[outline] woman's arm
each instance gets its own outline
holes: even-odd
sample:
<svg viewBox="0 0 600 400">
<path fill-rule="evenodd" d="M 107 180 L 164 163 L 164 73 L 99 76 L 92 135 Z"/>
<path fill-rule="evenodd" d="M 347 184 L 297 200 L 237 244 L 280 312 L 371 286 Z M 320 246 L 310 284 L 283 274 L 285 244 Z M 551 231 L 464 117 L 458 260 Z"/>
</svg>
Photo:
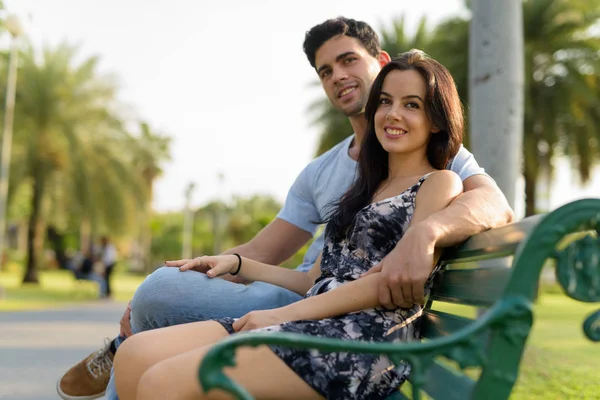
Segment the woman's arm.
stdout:
<svg viewBox="0 0 600 400">
<path fill-rule="evenodd" d="M 286 322 L 300 320 L 319 320 L 379 306 L 378 297 L 378 287 L 381 273 L 373 273 L 368 276 L 341 286 L 332 291 L 309 297 L 291 304 L 287 306 L 275 309 L 254 311 L 247 314 L 233 323 L 233 327 L 236 332 L 251 330 L 279 324 Z"/>
<path fill-rule="evenodd" d="M 303 296 L 306 294 L 320 274 L 321 253 L 318 257 L 313 266 L 308 272 L 303 272 L 266 264 L 243 257 L 239 273 L 242 278 L 253 281 L 260 281 L 273 284 L 295 292 Z M 237 268 L 238 260 L 236 256 L 228 256 L 235 258 L 235 266 L 232 268 Z"/>
<path fill-rule="evenodd" d="M 379 307 L 378 292 L 380 273 L 374 273 L 360 279 L 341 285 L 334 290 L 304 299 L 281 308 L 279 310 L 286 320 L 290 321 L 295 320 L 316 320 L 329 318 L 349 313 L 371 308 Z"/>
<path fill-rule="evenodd" d="M 195 258 L 190 260 L 168 261 L 166 265 L 175 267 L 179 267 L 180 271 L 195 270 L 206 271 L 206 275 L 212 278 L 238 271 L 236 275 L 246 280 L 253 281 L 260 281 L 273 284 L 295 292 L 301 295 L 305 295 L 308 290 L 314 285 L 314 281 L 320 275 L 320 268 L 321 254 L 309 272 L 301 272 L 259 262 L 241 256 L 241 265 L 236 255 L 219 255 L 217 256 L 204 256 Z"/>
<path fill-rule="evenodd" d="M 332 291 L 302 300 L 280 309 L 281 313 L 290 320 L 307 319 L 323 319 L 361 310 L 381 306 L 380 297 L 380 287 L 384 276 L 378 271 L 372 271 L 360 279 L 343 285 Z M 450 171 L 438 171 L 430 176 L 424 183 L 417 194 L 415 211 L 411 225 L 444 208 L 462 191 L 462 183 L 456 174 Z M 431 258 L 435 261 L 439 256 L 439 251 L 431 248 Z M 428 276 L 434 266 L 428 266 L 423 268 Z"/>
</svg>

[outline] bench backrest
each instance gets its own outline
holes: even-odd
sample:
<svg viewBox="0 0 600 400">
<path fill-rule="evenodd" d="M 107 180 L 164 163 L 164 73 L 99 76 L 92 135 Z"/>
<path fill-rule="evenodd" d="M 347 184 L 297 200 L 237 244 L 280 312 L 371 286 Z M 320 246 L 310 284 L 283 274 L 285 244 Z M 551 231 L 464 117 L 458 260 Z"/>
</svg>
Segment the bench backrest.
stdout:
<svg viewBox="0 0 600 400">
<path fill-rule="evenodd" d="M 541 271 L 548 258 L 556 260 L 559 281 L 569 296 L 584 301 L 600 301 L 600 243 L 597 238 L 600 227 L 600 199 L 587 199 L 571 203 L 548 214 L 529 217 L 519 222 L 474 236 L 458 248 L 446 251 L 441 260 L 442 270 L 435 278 L 429 301 L 424 311 L 421 330 L 425 341 L 464 333 L 462 340 L 449 342 L 444 357 L 426 361 L 414 359 L 410 382 L 418 392 L 420 388 L 431 397 L 455 400 L 463 400 L 468 398 L 507 399 L 518 375 L 518 368 L 533 318 L 532 307 Z M 485 311 L 477 320 L 435 309 L 440 302 L 478 307 Z M 474 379 L 461 371 L 467 367 L 477 367 L 481 369 L 479 377 Z M 596 315 L 596 321 L 587 321 L 589 335 L 599 334 L 592 331 L 600 325 L 600 316 Z M 570 234 L 570 245 L 560 244 Z M 400 392 L 398 398 L 404 397 Z"/>
</svg>

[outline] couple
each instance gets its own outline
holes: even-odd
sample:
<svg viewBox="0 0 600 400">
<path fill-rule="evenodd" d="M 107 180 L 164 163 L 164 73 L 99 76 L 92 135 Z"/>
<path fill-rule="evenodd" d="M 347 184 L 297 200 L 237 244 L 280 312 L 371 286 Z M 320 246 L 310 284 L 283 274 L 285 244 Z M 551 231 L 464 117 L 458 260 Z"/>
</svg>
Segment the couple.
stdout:
<svg viewBox="0 0 600 400">
<path fill-rule="evenodd" d="M 390 65 L 388 55 L 380 49 L 376 34 L 366 23 L 338 17 L 313 27 L 306 35 L 304 50 L 332 104 L 348 116 L 356 133 L 313 162 L 300 174 L 276 220 L 249 242 L 229 251 L 240 255 L 176 262 L 171 265 L 205 271 L 212 265 L 217 276 L 227 270 L 239 273 L 218 279 L 194 271 L 181 272 L 174 268 L 162 268 L 147 278 L 132 300 L 131 328 L 127 311 L 121 328 L 124 334 L 189 322 L 215 319 L 219 321 L 183 325 L 133 336 L 118 353 L 115 366 L 117 386 L 122 399 L 137 398 L 202 398 L 194 375 L 205 347 L 234 331 L 265 327 L 272 330 L 299 330 L 310 334 L 339 335 L 366 340 L 396 340 L 419 336 L 411 316 L 418 316 L 426 279 L 432 272 L 435 248 L 455 244 L 480 231 L 509 222 L 513 214 L 495 184 L 460 145 L 462 131 L 462 113 L 454 84 L 445 69 L 419 52 L 407 53 Z M 386 360 L 351 359 L 339 360 L 324 353 L 315 356 L 266 347 L 243 350 L 239 366 L 230 373 L 258 397 L 375 398 L 403 380 L 409 369 L 383 372 Z M 59 394 L 66 399 L 93 399 L 104 391 L 104 374 L 122 337 L 71 369 L 59 382 Z M 276 265 L 298 250 L 316 230 L 316 221 L 328 221 L 326 247 L 320 239 L 311 246 L 300 272 L 314 264 L 308 274 L 265 266 L 250 259 Z M 354 364 L 356 375 L 336 375 L 346 370 L 339 362 Z M 452 156 L 451 167 L 463 182 L 450 172 L 441 171 Z M 364 137 L 364 144 L 355 181 L 356 160 Z M 333 208 L 326 206 L 346 193 Z M 422 67 L 401 67 L 413 61 Z M 258 281 L 278 283 L 290 290 Z M 116 398 L 109 385 L 107 397 Z M 373 83 L 382 66 L 386 66 L 379 78 Z M 286 359 L 299 361 L 288 367 Z M 247 313 L 263 309 L 276 309 L 271 311 Z M 371 273 L 357 280 L 367 269 Z M 280 386 L 284 393 L 272 393 Z M 235 321 L 226 317 L 244 317 Z"/>
</svg>

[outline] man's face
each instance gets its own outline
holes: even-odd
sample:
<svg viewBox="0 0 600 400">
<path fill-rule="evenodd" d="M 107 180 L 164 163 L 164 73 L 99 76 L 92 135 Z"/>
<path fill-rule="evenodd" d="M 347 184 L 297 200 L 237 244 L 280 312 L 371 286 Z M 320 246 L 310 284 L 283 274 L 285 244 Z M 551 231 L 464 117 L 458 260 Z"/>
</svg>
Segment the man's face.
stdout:
<svg viewBox="0 0 600 400">
<path fill-rule="evenodd" d="M 372 83 L 381 69 L 381 65 L 378 59 L 369 54 L 360 41 L 348 36 L 338 36 L 328 40 L 318 49 L 315 55 L 316 69 L 326 94 L 334 107 L 343 112 L 346 116 L 350 117 L 364 113 Z"/>
</svg>

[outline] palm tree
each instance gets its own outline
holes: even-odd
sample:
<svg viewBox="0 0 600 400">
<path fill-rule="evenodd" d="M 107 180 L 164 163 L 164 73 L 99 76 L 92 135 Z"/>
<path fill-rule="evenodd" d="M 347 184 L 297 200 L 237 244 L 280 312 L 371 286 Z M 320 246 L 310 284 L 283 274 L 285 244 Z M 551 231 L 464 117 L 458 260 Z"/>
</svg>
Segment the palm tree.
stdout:
<svg viewBox="0 0 600 400">
<path fill-rule="evenodd" d="M 598 52 L 600 45 L 598 33 L 593 30 L 600 20 L 600 2 L 596 0 L 589 1 L 571 0 L 525 0 L 523 4 L 525 100 L 523 134 L 523 173 L 525 180 L 525 215 L 534 215 L 537 195 L 536 187 L 541 174 L 552 174 L 552 159 L 558 155 L 569 155 L 584 182 L 588 179 L 594 160 L 598 158 L 598 133 L 596 129 L 600 107 L 597 72 L 599 68 Z M 454 18 L 439 25 L 434 42 L 436 49 L 435 56 L 450 69 L 457 82 L 460 93 L 466 69 L 460 67 L 467 58 L 469 19 Z M 483 160 L 488 157 L 477 154 L 478 158 Z"/>
<path fill-rule="evenodd" d="M 552 160 L 555 155 L 568 154 L 574 160 L 579 160 L 577 167 L 581 179 L 585 182 L 589 177 L 592 161 L 600 155 L 596 144 L 600 136 L 596 128 L 600 114 L 600 106 L 597 74 L 600 70 L 600 36 L 592 31 L 600 21 L 600 0 L 530 0 L 523 3 L 525 46 L 526 82 L 525 100 L 524 169 L 526 204 L 526 215 L 535 214 L 536 182 L 544 169 L 552 173 Z"/>
<path fill-rule="evenodd" d="M 151 214 L 151 204 L 153 199 L 154 185 L 155 181 L 162 173 L 161 163 L 170 159 L 170 148 L 171 138 L 153 131 L 147 122 L 143 121 L 139 123 L 139 136 L 132 137 L 130 149 L 132 156 L 132 162 L 135 169 L 142 177 L 145 193 L 147 200 L 144 207 L 141 207 L 138 211 L 137 223 L 138 227 L 137 237 L 138 236 L 139 261 L 144 270 L 148 273 L 151 266 L 150 258 L 152 239 L 150 226 Z"/>
<path fill-rule="evenodd" d="M 98 58 L 92 57 L 76 65 L 74 61 L 77 48 L 66 44 L 62 44 L 53 49 L 45 49 L 40 55 L 31 46 L 22 54 L 17 91 L 17 108 L 15 118 L 15 165 L 11 181 L 32 186 L 27 238 L 27 267 L 23 282 L 37 282 L 37 267 L 43 247 L 47 221 L 55 222 L 61 216 L 76 214 L 91 223 L 92 231 L 97 230 L 101 219 L 107 225 L 118 226 L 127 220 L 128 211 L 145 202 L 141 179 L 130 172 L 124 129 L 115 108 L 116 86 L 108 79 L 97 75 Z"/>
<path fill-rule="evenodd" d="M 599 158 L 600 133 L 597 129 L 600 110 L 600 83 L 598 79 L 600 42 L 597 28 L 600 21 L 600 0 L 525 0 L 523 4 L 525 77 L 523 141 L 523 172 L 525 180 L 526 215 L 534 214 L 536 201 L 536 183 L 544 171 L 552 173 L 552 159 L 558 155 L 568 155 L 583 181 L 588 180 L 593 163 Z M 470 18 L 453 17 L 436 26 L 426 42 L 410 46 L 421 48 L 446 65 L 455 78 L 461 97 L 467 99 L 469 31 Z M 321 106 L 313 105 L 311 109 L 321 111 L 317 120 L 324 128 L 321 143 L 325 143 L 324 138 L 335 135 L 326 130 L 328 126 L 337 127 L 335 118 L 339 118 L 339 113 L 327 109 L 328 103 L 323 102 Z M 485 156 L 476 154 L 478 159 L 483 160 Z M 323 145 L 318 151 L 327 150 Z M 331 139 L 326 143 L 336 143 Z"/>
</svg>

